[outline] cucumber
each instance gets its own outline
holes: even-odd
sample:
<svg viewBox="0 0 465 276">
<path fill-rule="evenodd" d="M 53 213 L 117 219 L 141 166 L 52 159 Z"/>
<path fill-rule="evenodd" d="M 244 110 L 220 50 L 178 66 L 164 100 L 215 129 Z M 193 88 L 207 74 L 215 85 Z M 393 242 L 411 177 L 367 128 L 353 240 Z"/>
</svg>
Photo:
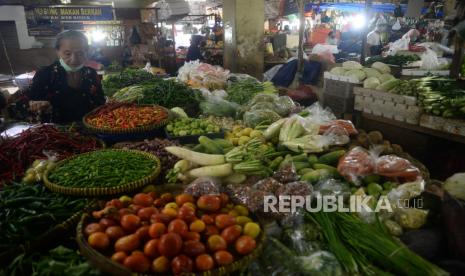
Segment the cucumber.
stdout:
<svg viewBox="0 0 465 276">
<path fill-rule="evenodd" d="M 233 144 L 227 140 L 226 139 L 216 138 L 217 139 L 213 139 L 213 142 L 219 146 L 224 149 L 228 148 L 233 147 Z"/>
<path fill-rule="evenodd" d="M 284 157 L 280 156 L 276 157 L 269 165 L 269 168 L 273 170 L 276 170 L 284 159 Z"/>
<path fill-rule="evenodd" d="M 204 153 L 206 152 L 204 147 L 202 146 L 204 145 L 198 144 L 192 148 L 193 151 L 198 152 Z"/>
<path fill-rule="evenodd" d="M 320 169 L 324 169 L 328 171 L 335 176 L 338 176 L 339 174 L 336 168 L 332 166 L 324 164 L 317 163 L 313 165 L 313 168 L 316 170 Z"/>
<path fill-rule="evenodd" d="M 287 165 L 291 164 L 292 162 L 292 156 L 288 154 L 288 155 L 285 156 L 284 160 L 280 163 L 279 168 L 280 169 Z"/>
<path fill-rule="evenodd" d="M 307 173 L 314 171 L 312 168 L 305 168 L 298 170 L 298 174 L 302 176 L 306 174 Z"/>
<path fill-rule="evenodd" d="M 293 162 L 294 166 L 296 171 L 306 168 L 309 168 L 310 166 L 311 165 L 307 162 Z"/>
<path fill-rule="evenodd" d="M 209 138 L 205 136 L 200 136 L 198 139 L 199 143 L 207 150 L 207 152 L 214 154 L 222 154 L 223 152 L 223 151 L 222 147 L 221 147 L 212 140 Z"/>
<path fill-rule="evenodd" d="M 301 177 L 301 181 L 316 182 L 317 182 L 325 178 L 327 178 L 331 176 L 331 172 L 325 169 L 319 169 L 307 173 Z"/>
<path fill-rule="evenodd" d="M 330 165 L 337 165 L 337 164 L 339 160 L 346 152 L 345 150 L 336 150 L 323 155 L 318 158 L 318 163 Z"/>
<path fill-rule="evenodd" d="M 311 166 L 312 166 L 316 163 L 318 163 L 318 157 L 314 154 L 310 154 L 308 157 L 308 161 L 310 165 Z"/>
<path fill-rule="evenodd" d="M 303 154 L 292 156 L 292 160 L 295 162 L 306 162 L 307 160 L 307 154 L 303 153 Z"/>
</svg>

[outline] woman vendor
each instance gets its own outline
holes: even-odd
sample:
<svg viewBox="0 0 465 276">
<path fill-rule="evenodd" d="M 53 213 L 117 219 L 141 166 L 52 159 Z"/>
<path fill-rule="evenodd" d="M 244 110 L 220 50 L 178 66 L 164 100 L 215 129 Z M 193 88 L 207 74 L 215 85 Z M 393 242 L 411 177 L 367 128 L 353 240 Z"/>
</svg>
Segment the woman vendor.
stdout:
<svg viewBox="0 0 465 276">
<path fill-rule="evenodd" d="M 25 101 L 29 106 L 29 110 L 34 113 L 45 114 L 50 114 L 49 121 L 56 123 L 64 124 L 75 121 L 80 121 L 84 115 L 100 105 L 104 104 L 105 100 L 103 92 L 95 70 L 89 67 L 83 66 L 87 59 L 88 49 L 88 41 L 85 35 L 79 31 L 69 30 L 61 33 L 57 36 L 55 46 L 59 60 L 52 64 L 38 71 L 34 76 L 30 90 L 25 92 Z"/>
</svg>

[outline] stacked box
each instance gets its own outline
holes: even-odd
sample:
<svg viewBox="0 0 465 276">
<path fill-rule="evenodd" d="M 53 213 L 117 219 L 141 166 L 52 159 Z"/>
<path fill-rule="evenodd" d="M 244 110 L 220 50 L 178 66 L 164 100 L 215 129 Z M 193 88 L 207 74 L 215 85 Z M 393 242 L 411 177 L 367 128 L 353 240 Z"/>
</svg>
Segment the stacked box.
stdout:
<svg viewBox="0 0 465 276">
<path fill-rule="evenodd" d="M 420 120 L 420 126 L 427 128 L 431 128 L 432 129 L 449 133 L 462 136 L 465 136 L 465 120 L 450 119 L 426 114 L 422 114 Z"/>
<path fill-rule="evenodd" d="M 366 113 L 386 118 L 417 125 L 419 124 L 422 108 L 417 105 L 417 100 L 415 97 L 400 95 L 369 89 L 358 87 L 354 87 L 354 93 L 355 97 L 354 104 L 354 109 Z"/>
<path fill-rule="evenodd" d="M 353 92 L 355 87 L 360 86 L 360 83 L 356 80 L 352 78 L 344 76 L 340 76 L 334 75 L 326 71 L 324 75 L 323 105 L 330 108 L 335 114 L 349 113 L 353 112 L 354 102 L 354 96 Z"/>
</svg>

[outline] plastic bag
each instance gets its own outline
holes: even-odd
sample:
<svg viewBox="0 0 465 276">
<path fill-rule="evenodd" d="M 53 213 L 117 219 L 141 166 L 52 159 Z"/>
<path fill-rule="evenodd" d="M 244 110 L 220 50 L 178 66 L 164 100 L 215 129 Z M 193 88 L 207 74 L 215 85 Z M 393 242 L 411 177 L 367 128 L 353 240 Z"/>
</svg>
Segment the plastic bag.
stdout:
<svg viewBox="0 0 465 276">
<path fill-rule="evenodd" d="M 350 138 L 348 133 L 345 128 L 342 127 L 337 125 L 334 125 L 330 127 L 323 133 L 323 136 L 328 138 L 328 141 L 329 145 L 344 145 L 349 143 L 350 142 Z"/>
<path fill-rule="evenodd" d="M 284 117 L 290 114 L 291 111 L 295 108 L 295 104 L 293 100 L 288 96 L 280 96 L 275 102 L 275 110 L 280 116 Z"/>
<path fill-rule="evenodd" d="M 435 70 L 439 68 L 440 66 L 440 62 L 439 64 L 438 58 L 436 53 L 430 49 L 427 48 L 426 52 L 422 54 L 421 58 L 421 62 L 422 64 L 420 68 L 422 69 L 431 70 Z"/>
<path fill-rule="evenodd" d="M 317 183 L 313 188 L 314 192 L 315 197 L 322 196 L 342 196 L 347 197 L 351 195 L 350 187 L 347 183 L 331 178 L 323 180 L 322 180 Z"/>
<path fill-rule="evenodd" d="M 264 209 L 264 202 L 265 196 L 275 196 L 272 192 L 262 190 L 258 190 L 251 187 L 240 185 L 242 186 L 232 185 L 228 185 L 227 188 L 228 194 L 231 198 L 236 204 L 242 204 L 246 206 L 250 211 L 255 212 L 259 212 L 263 213 Z"/>
<path fill-rule="evenodd" d="M 221 191 L 221 187 L 222 183 L 220 179 L 212 177 L 199 177 L 192 182 L 184 189 L 184 193 L 186 193 L 190 194 L 195 197 L 199 197 L 202 195 L 219 195 Z"/>
<path fill-rule="evenodd" d="M 358 132 L 352 122 L 348 120 L 334 120 L 332 121 L 326 122 L 320 125 L 319 134 L 323 134 L 331 128 L 336 126 L 336 127 L 344 129 L 348 135 L 353 135 L 358 134 Z"/>
<path fill-rule="evenodd" d="M 275 193 L 277 197 L 285 195 L 296 196 L 308 196 L 312 194 L 313 190 L 313 186 L 310 184 L 306 182 L 301 181 L 298 181 L 294 182 L 288 183 L 285 185 L 280 186 Z"/>
<path fill-rule="evenodd" d="M 337 168 L 338 172 L 346 179 L 351 182 L 355 183 L 357 186 L 359 183 L 359 177 L 363 177 L 371 174 L 375 171 L 376 165 L 376 158 L 369 152 L 361 147 L 355 147 L 343 156 L 339 161 Z"/>
<path fill-rule="evenodd" d="M 303 110 L 301 113 L 305 113 L 308 115 L 304 117 L 307 119 L 306 120 L 312 123 L 320 125 L 328 122 L 336 120 L 335 116 L 329 108 L 323 108 L 318 102 L 313 104 L 309 107 Z"/>
<path fill-rule="evenodd" d="M 411 164 L 411 162 L 406 159 L 399 157 L 395 155 L 386 155 L 379 157 L 376 161 L 376 166 L 375 170 L 377 174 L 388 177 L 392 177 L 399 178 L 404 181 L 415 181 L 420 175 L 420 171 L 418 168 Z"/>
<path fill-rule="evenodd" d="M 399 51 L 408 50 L 409 48 L 410 39 L 408 38 L 402 38 L 390 44 L 389 50 L 388 51 L 388 55 L 397 55 L 395 54 Z"/>
<path fill-rule="evenodd" d="M 284 166 L 278 170 L 273 174 L 273 178 L 280 182 L 285 183 L 293 182 L 298 180 L 299 179 L 299 175 L 298 175 L 294 165 L 295 164 L 291 163 Z"/>
<path fill-rule="evenodd" d="M 255 128 L 257 125 L 266 123 L 270 124 L 282 118 L 275 112 L 271 110 L 255 110 L 253 111 L 248 111 L 244 113 L 243 119 L 246 125 L 250 127 Z"/>
<path fill-rule="evenodd" d="M 395 23 L 392 27 L 392 30 L 397 31 L 401 29 L 401 25 L 398 18 L 397 19 Z"/>
<path fill-rule="evenodd" d="M 389 192 L 387 196 L 389 201 L 395 206 L 398 206 L 398 204 L 410 199 L 418 196 L 424 191 L 425 183 L 423 180 L 417 180 L 417 181 L 405 183 L 393 189 Z M 402 207 L 406 207 L 404 206 L 399 206 Z"/>
<path fill-rule="evenodd" d="M 43 153 L 47 158 L 47 159 L 40 160 L 40 159 L 34 161 L 29 169 L 27 169 L 24 176 L 22 180 L 23 182 L 31 184 L 40 181 L 42 181 L 45 171 L 51 169 L 55 167 L 58 160 L 58 153 L 50 151 L 44 150 Z"/>
<path fill-rule="evenodd" d="M 280 182 L 274 178 L 270 177 L 259 181 L 251 187 L 254 189 L 270 192 L 274 194 L 279 188 L 283 186 L 283 183 Z"/>
<path fill-rule="evenodd" d="M 205 100 L 200 103 L 200 107 L 201 111 L 205 114 L 210 115 L 221 117 L 234 117 L 236 116 L 236 112 L 239 107 L 240 106 L 235 103 L 233 103 L 219 97 L 213 96 L 209 96 L 211 97 L 206 97 Z"/>
</svg>

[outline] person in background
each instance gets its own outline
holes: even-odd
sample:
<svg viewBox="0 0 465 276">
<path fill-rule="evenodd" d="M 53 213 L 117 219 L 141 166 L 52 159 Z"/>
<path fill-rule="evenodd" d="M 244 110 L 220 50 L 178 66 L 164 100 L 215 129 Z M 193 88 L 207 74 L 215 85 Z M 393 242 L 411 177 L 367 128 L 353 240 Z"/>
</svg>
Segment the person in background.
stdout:
<svg viewBox="0 0 465 276">
<path fill-rule="evenodd" d="M 290 28 L 290 26 L 289 25 L 285 25 L 284 28 L 283 33 L 286 34 L 290 34 L 291 33 Z"/>
<path fill-rule="evenodd" d="M 407 39 L 407 38 L 410 39 L 411 42 L 415 42 L 416 41 L 420 38 L 421 34 L 420 30 L 421 28 L 420 24 L 416 23 L 414 28 L 412 28 L 406 33 L 402 36 L 402 38 Z"/>
<path fill-rule="evenodd" d="M 202 36 L 196 35 L 192 35 L 191 39 L 191 43 L 188 49 L 186 57 L 186 61 L 192 61 L 199 60 L 203 60 L 203 56 L 202 56 L 200 48 L 200 44 L 202 40 Z"/>
<path fill-rule="evenodd" d="M 368 49 L 367 53 L 369 57 L 370 56 L 380 55 L 381 53 L 382 48 L 381 41 L 380 27 L 376 26 L 374 30 L 367 34 L 367 43 Z"/>
<path fill-rule="evenodd" d="M 57 35 L 55 44 L 58 60 L 52 64 L 38 71 L 33 78 L 31 88 L 23 94 L 25 95 L 20 99 L 22 105 L 28 105 L 30 111 L 37 114 L 49 113 L 52 116 L 47 120 L 55 123 L 64 124 L 77 121 L 81 121 L 83 116 L 97 107 L 105 103 L 105 99 L 101 85 L 97 78 L 97 74 L 95 70 L 89 67 L 84 66 L 87 59 L 88 51 L 88 42 L 87 38 L 83 33 L 73 30 L 68 30 Z"/>
<path fill-rule="evenodd" d="M 394 17 L 399 18 L 399 17 L 403 17 L 403 14 L 402 9 L 400 3 L 397 3 L 396 8 L 394 10 Z"/>
<path fill-rule="evenodd" d="M 337 45 L 337 39 L 335 35 L 335 32 L 334 31 L 330 31 L 328 34 L 328 36 L 326 40 L 326 44 L 333 45 Z"/>
</svg>

